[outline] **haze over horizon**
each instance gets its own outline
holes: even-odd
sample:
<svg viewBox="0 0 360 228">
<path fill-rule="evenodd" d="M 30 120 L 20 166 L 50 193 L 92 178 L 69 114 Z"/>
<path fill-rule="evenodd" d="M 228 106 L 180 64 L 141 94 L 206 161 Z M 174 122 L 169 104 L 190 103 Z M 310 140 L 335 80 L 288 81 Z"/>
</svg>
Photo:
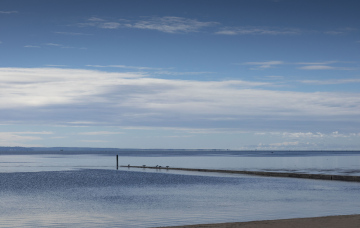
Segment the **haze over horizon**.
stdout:
<svg viewBox="0 0 360 228">
<path fill-rule="evenodd" d="M 0 8 L 0 146 L 53 147 L 100 147 L 113 148 L 216 149 L 327 150 L 360 150 L 360 2 L 356 0 L 154 0 L 1 0 Z"/>
</svg>

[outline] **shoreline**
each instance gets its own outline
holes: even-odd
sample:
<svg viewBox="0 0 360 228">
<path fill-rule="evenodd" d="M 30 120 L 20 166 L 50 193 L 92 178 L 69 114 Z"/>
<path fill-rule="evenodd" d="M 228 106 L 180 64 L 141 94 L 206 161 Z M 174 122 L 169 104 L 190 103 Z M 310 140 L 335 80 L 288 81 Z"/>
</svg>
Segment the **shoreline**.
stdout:
<svg viewBox="0 0 360 228">
<path fill-rule="evenodd" d="M 360 214 L 356 214 L 354 215 L 345 215 L 327 216 L 321 217 L 299 218 L 288 219 L 270 220 L 244 222 L 225 223 L 205 224 L 189 225 L 177 226 L 173 226 L 161 227 L 164 228 L 225 228 L 290 228 L 305 228 L 303 227 L 312 228 L 320 228 L 324 227 L 329 228 L 360 228 Z"/>
</svg>

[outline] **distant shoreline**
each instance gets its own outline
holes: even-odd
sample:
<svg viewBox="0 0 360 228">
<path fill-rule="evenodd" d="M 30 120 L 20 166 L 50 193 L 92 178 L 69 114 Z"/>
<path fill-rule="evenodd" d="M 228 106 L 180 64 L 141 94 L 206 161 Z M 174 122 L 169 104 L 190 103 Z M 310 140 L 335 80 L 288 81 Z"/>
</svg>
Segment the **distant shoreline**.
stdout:
<svg viewBox="0 0 360 228">
<path fill-rule="evenodd" d="M 124 148 L 90 147 L 68 147 L 64 146 L 56 147 L 32 147 L 10 146 L 0 146 L 0 151 L 11 152 L 61 152 L 59 151 L 67 152 L 71 151 L 72 152 L 81 152 L 85 151 L 92 152 L 94 151 L 99 152 L 99 151 L 104 152 L 112 152 L 135 151 L 166 151 L 181 152 L 179 151 L 189 152 L 193 151 L 200 152 L 360 152 L 360 149 L 232 149 L 210 148 L 205 149 L 203 148 L 182 149 L 180 148 Z"/>
<path fill-rule="evenodd" d="M 306 227 L 311 228 L 319 227 L 334 228 L 356 228 L 360 227 L 360 215 L 339 215 L 337 216 L 314 217 L 310 218 L 298 218 L 290 219 L 270 220 L 256 221 L 246 222 L 225 223 L 209 224 L 188 225 L 180 226 L 176 226 L 162 227 L 165 228 L 216 228 L 277 228 L 302 228 Z"/>
</svg>

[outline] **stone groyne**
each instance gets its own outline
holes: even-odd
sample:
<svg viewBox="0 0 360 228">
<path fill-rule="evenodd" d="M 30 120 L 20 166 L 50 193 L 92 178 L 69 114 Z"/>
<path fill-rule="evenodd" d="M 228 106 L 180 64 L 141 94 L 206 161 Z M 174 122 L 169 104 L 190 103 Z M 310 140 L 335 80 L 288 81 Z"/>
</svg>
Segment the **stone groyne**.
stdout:
<svg viewBox="0 0 360 228">
<path fill-rule="evenodd" d="M 314 174 L 302 173 L 280 172 L 276 172 L 256 171 L 252 171 L 232 170 L 210 169 L 183 168 L 168 167 L 168 166 L 164 167 L 160 166 L 133 166 L 127 165 L 129 166 L 119 166 L 121 167 L 136 168 L 149 169 L 178 170 L 185 171 L 206 172 L 227 173 L 238 174 L 257 175 L 275 177 L 285 177 L 298 178 L 315 179 L 328 180 L 347 181 L 351 181 L 360 182 L 360 176 L 337 175 L 325 174 Z"/>
</svg>

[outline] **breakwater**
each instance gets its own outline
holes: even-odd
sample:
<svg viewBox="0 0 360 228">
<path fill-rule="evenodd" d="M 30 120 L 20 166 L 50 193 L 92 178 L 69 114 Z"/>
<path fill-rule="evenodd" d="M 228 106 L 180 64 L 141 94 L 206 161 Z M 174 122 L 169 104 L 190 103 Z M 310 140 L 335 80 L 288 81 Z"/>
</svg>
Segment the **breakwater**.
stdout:
<svg viewBox="0 0 360 228">
<path fill-rule="evenodd" d="M 240 174 L 255 175 L 275 177 L 283 177 L 298 178 L 315 179 L 328 180 L 347 181 L 351 181 L 360 182 L 360 176 L 337 175 L 323 174 L 315 174 L 301 173 L 281 172 L 277 172 L 255 171 L 232 170 L 210 169 L 205 169 L 187 168 L 183 168 L 155 166 L 132 166 L 128 165 L 126 166 L 121 166 L 119 167 L 138 168 L 146 169 L 171 170 L 193 171 L 198 172 L 208 172 L 225 173 Z"/>
</svg>

